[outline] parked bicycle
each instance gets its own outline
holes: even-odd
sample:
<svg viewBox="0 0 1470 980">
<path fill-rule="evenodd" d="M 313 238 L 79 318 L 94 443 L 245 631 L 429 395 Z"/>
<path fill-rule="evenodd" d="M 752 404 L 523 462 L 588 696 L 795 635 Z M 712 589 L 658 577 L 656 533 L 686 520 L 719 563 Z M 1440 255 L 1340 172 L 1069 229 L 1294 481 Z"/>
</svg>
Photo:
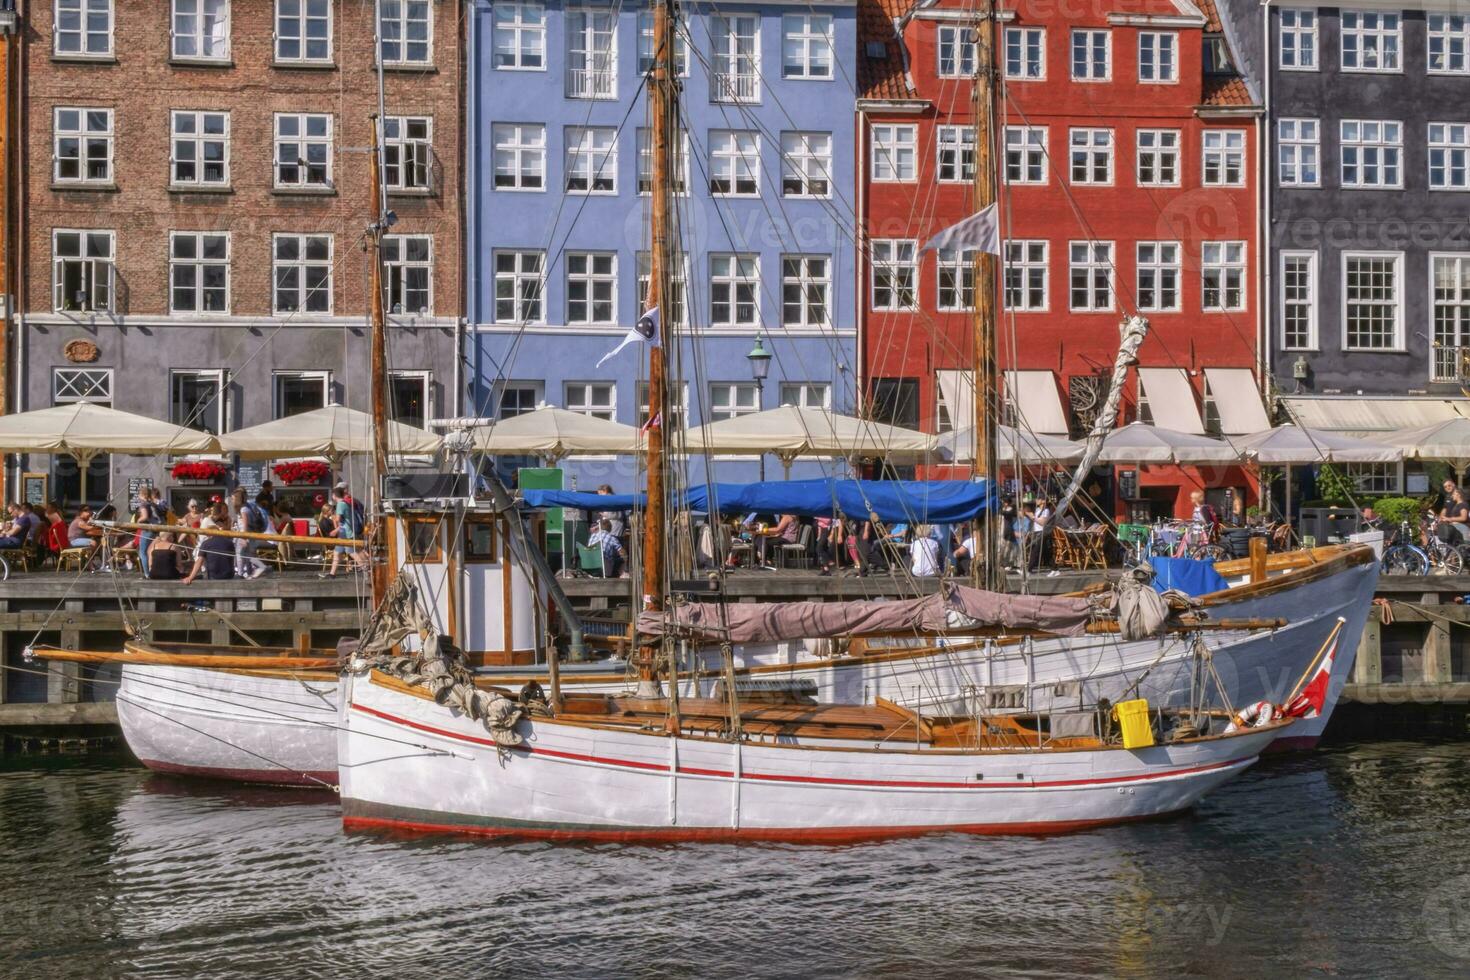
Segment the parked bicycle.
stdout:
<svg viewBox="0 0 1470 980">
<path fill-rule="evenodd" d="M 1385 575 L 1426 575 L 1437 569 L 1444 574 L 1459 575 L 1470 562 L 1470 543 L 1451 544 L 1441 540 L 1436 533 L 1439 521 L 1430 518 L 1421 525 L 1421 536 L 1423 543 L 1416 542 L 1413 525 L 1408 521 L 1402 522 L 1393 543 L 1385 549 L 1381 561 L 1381 572 Z"/>
<path fill-rule="evenodd" d="M 1231 557 L 1227 549 L 1219 543 L 1216 528 L 1206 523 L 1194 521 L 1173 521 L 1155 534 L 1151 549 L 1152 555 L 1160 557 L 1186 557 L 1198 560 L 1227 560 Z"/>
</svg>

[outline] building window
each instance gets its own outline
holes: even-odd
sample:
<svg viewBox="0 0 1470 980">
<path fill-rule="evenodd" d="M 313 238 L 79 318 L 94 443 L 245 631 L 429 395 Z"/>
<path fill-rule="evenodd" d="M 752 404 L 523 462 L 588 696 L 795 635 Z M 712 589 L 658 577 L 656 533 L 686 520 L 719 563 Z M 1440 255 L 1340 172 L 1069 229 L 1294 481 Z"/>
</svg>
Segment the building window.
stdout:
<svg viewBox="0 0 1470 980">
<path fill-rule="evenodd" d="M 431 417 L 432 397 L 432 377 L 429 371 L 389 371 L 389 416 L 391 420 L 418 428 L 424 428 Z"/>
<path fill-rule="evenodd" d="M 973 311 L 975 303 L 975 265 L 977 254 L 974 250 L 937 249 L 937 309 L 947 312 Z"/>
<path fill-rule="evenodd" d="M 429 0 L 378 0 L 381 29 L 382 58 L 384 65 L 400 65 L 421 66 L 431 63 L 431 5 Z"/>
<path fill-rule="evenodd" d="M 331 379 L 330 373 L 326 371 L 280 371 L 273 374 L 273 399 L 274 415 L 276 419 L 286 418 L 325 407 L 329 402 Z"/>
<path fill-rule="evenodd" d="M 716 422 L 756 413 L 761 410 L 758 385 L 752 383 L 711 383 L 710 388 L 710 421 Z"/>
<path fill-rule="evenodd" d="M 332 116 L 325 114 L 275 114 L 276 162 L 275 184 L 276 188 L 325 188 L 331 186 L 332 172 Z"/>
<path fill-rule="evenodd" d="M 1202 308 L 1206 311 L 1239 311 L 1245 309 L 1244 277 L 1245 273 L 1245 246 L 1243 242 L 1203 242 L 1201 248 Z"/>
<path fill-rule="evenodd" d="M 829 326 L 830 317 L 831 262 L 828 256 L 789 256 L 782 256 L 782 325 L 788 327 L 820 328 Z"/>
<path fill-rule="evenodd" d="M 1113 132 L 1109 129 L 1070 129 L 1070 174 L 1072 184 L 1112 184 Z"/>
<path fill-rule="evenodd" d="M 172 56 L 177 59 L 190 59 L 224 61 L 230 58 L 230 0 L 172 0 Z"/>
<path fill-rule="evenodd" d="M 332 0 L 276 0 L 275 59 L 284 62 L 329 62 L 332 58 Z"/>
<path fill-rule="evenodd" d="M 712 102 L 754 102 L 760 99 L 759 16 L 743 15 L 712 15 L 709 19 L 709 30 L 713 60 L 710 97 Z"/>
<path fill-rule="evenodd" d="M 1137 180 L 1140 186 L 1178 186 L 1180 181 L 1179 170 L 1180 130 L 1151 130 L 1141 129 L 1136 132 L 1137 148 Z"/>
<path fill-rule="evenodd" d="M 832 134 L 818 132 L 783 132 L 781 136 L 782 158 L 782 195 L 786 197 L 810 197 L 825 198 L 830 196 L 832 163 Z"/>
<path fill-rule="evenodd" d="M 753 327 L 759 324 L 759 295 L 758 254 L 712 254 L 710 258 L 711 325 L 721 327 Z"/>
<path fill-rule="evenodd" d="M 639 194 L 651 194 L 653 179 L 653 164 L 651 144 L 652 138 L 651 129 L 639 128 L 636 133 L 638 158 L 637 189 Z M 677 140 L 674 145 L 673 172 L 670 176 L 671 189 L 673 193 L 682 195 L 688 193 L 688 141 L 686 136 Z"/>
<path fill-rule="evenodd" d="M 681 253 L 672 258 L 673 269 L 666 285 L 666 291 L 661 303 L 664 313 L 662 320 L 666 328 L 683 326 L 686 322 L 685 315 L 687 291 L 687 256 Z M 636 258 L 637 263 L 635 297 L 636 307 L 640 312 L 647 308 L 651 270 L 651 255 L 647 252 L 638 252 Z"/>
<path fill-rule="evenodd" d="M 1280 119 L 1277 124 L 1278 164 L 1279 181 L 1281 186 L 1320 186 L 1319 164 L 1320 144 L 1320 134 L 1319 121 L 1315 119 Z"/>
<path fill-rule="evenodd" d="M 110 404 L 113 399 L 113 370 L 109 368 L 55 368 L 53 372 L 53 405 L 86 402 L 96 404 Z"/>
<path fill-rule="evenodd" d="M 433 157 L 432 150 L 432 120 L 427 117 L 384 117 L 384 163 L 387 174 L 388 191 L 428 191 L 431 187 Z"/>
<path fill-rule="evenodd" d="M 797 79 L 824 80 L 833 78 L 832 16 L 823 14 L 785 14 L 783 18 L 783 77 Z"/>
<path fill-rule="evenodd" d="M 1004 34 L 1005 70 L 1006 78 L 1014 80 L 1038 80 L 1045 78 L 1045 30 L 1041 28 L 1025 28 L 1007 27 Z"/>
<path fill-rule="evenodd" d="M 831 385 L 824 383 L 802 383 L 792 382 L 781 384 L 779 388 L 780 405 L 802 408 L 821 409 L 831 409 Z"/>
<path fill-rule="evenodd" d="M 976 68 L 976 47 L 973 28 L 954 25 L 940 25 L 938 29 L 938 58 L 937 73 L 940 78 L 971 78 L 975 76 Z"/>
<path fill-rule="evenodd" d="M 1313 252 L 1283 252 L 1281 256 L 1281 289 L 1282 345 L 1285 350 L 1313 350 L 1317 348 L 1317 255 Z"/>
<path fill-rule="evenodd" d="M 274 313 L 278 314 L 302 312 L 331 314 L 333 307 L 333 283 L 332 278 L 333 240 L 331 235 L 305 235 L 277 234 L 273 240 Z"/>
<path fill-rule="evenodd" d="M 1046 182 L 1047 172 L 1046 146 L 1047 142 L 1047 131 L 1046 127 L 1007 126 L 1004 133 L 1005 141 L 1005 178 L 1008 183 L 1019 184 L 1042 184 Z"/>
<path fill-rule="evenodd" d="M 170 313 L 228 313 L 230 308 L 229 284 L 230 270 L 230 235 L 225 233 L 172 232 L 170 236 Z"/>
<path fill-rule="evenodd" d="M 1070 310 L 1083 312 L 1112 310 L 1113 306 L 1112 272 L 1113 258 L 1113 242 L 1070 242 L 1069 249 Z"/>
<path fill-rule="evenodd" d="M 1318 70 L 1318 53 L 1317 12 L 1311 9 L 1282 8 L 1280 12 L 1280 29 L 1279 44 L 1280 66 L 1284 69 L 1307 70 Z"/>
<path fill-rule="evenodd" d="M 1400 56 L 1401 24 L 1400 15 L 1396 13 L 1364 12 L 1344 10 L 1340 13 L 1341 41 L 1341 67 L 1343 71 L 1376 72 L 1397 72 L 1401 69 Z"/>
<path fill-rule="evenodd" d="M 612 383 L 586 382 L 569 382 L 564 385 L 564 409 L 575 412 L 614 422 L 616 416 L 615 387 Z"/>
<path fill-rule="evenodd" d="M 55 22 L 53 38 L 53 54 L 60 56 L 80 56 L 105 57 L 113 55 L 113 0 L 55 0 Z"/>
<path fill-rule="evenodd" d="M 114 258 L 114 233 L 110 231 L 91 231 L 55 229 L 53 235 L 53 309 L 62 312 L 111 312 L 113 308 Z"/>
<path fill-rule="evenodd" d="M 495 323 L 543 323 L 542 295 L 544 251 L 496 251 L 494 255 Z"/>
<path fill-rule="evenodd" d="M 170 420 L 173 424 L 218 435 L 225 431 L 225 372 L 218 370 L 170 370 Z"/>
<path fill-rule="evenodd" d="M 54 180 L 59 183 L 93 184 L 110 185 L 113 181 L 113 109 L 59 107 L 54 110 Z"/>
<path fill-rule="evenodd" d="M 915 430 L 919 429 L 920 415 L 919 382 L 914 378 L 879 378 L 872 379 L 872 415 L 875 421 Z"/>
<path fill-rule="evenodd" d="M 614 253 L 568 252 L 566 258 L 567 320 L 569 324 L 591 324 L 604 325 L 616 322 L 615 284 L 616 280 L 616 257 Z"/>
<path fill-rule="evenodd" d="M 1397 188 L 1402 186 L 1401 177 L 1402 134 L 1399 122 L 1383 121 L 1341 120 L 1340 128 L 1341 183 L 1343 187 L 1362 188 Z"/>
<path fill-rule="evenodd" d="M 1456 256 L 1432 256 L 1433 314 L 1432 381 L 1458 382 L 1463 379 L 1462 365 L 1465 360 L 1464 354 L 1470 346 L 1470 257 Z"/>
<path fill-rule="evenodd" d="M 616 192 L 617 151 L 616 130 L 611 127 L 568 127 L 566 131 L 566 190 L 572 193 L 611 194 Z"/>
<path fill-rule="evenodd" d="M 1047 307 L 1049 242 L 1043 240 L 1010 240 L 1005 243 L 1005 265 L 1004 272 L 1005 302 L 1007 309 L 1015 311 L 1044 311 Z"/>
<path fill-rule="evenodd" d="M 1470 71 L 1470 65 L 1467 61 L 1467 49 L 1470 45 L 1470 19 L 1460 15 L 1429 14 L 1427 20 L 1428 50 L 1428 69 L 1429 73 L 1464 74 Z"/>
<path fill-rule="evenodd" d="M 970 182 L 975 178 L 975 128 L 968 126 L 940 126 L 937 131 L 936 146 L 938 179 L 942 182 Z"/>
<path fill-rule="evenodd" d="M 1344 473 L 1354 484 L 1357 492 L 1367 495 L 1377 495 L 1396 494 L 1400 492 L 1399 467 L 1397 463 L 1343 463 Z"/>
<path fill-rule="evenodd" d="M 541 124 L 497 124 L 492 125 L 492 136 L 494 159 L 494 187 L 498 190 L 544 190 L 546 167 L 546 139 L 545 126 Z"/>
<path fill-rule="evenodd" d="M 1149 311 L 1177 311 L 1180 307 L 1179 297 L 1180 269 L 1180 247 L 1178 242 L 1147 241 L 1137 243 L 1137 300 L 1139 309 Z"/>
<path fill-rule="evenodd" d="M 431 316 L 433 311 L 432 294 L 433 264 L 432 237 L 427 235 L 384 235 L 382 241 L 384 272 L 384 301 L 389 314 Z"/>
<path fill-rule="evenodd" d="M 567 44 L 566 92 L 567 98 L 586 99 L 615 99 L 617 86 L 616 13 L 608 10 L 570 9 L 564 15 Z"/>
<path fill-rule="evenodd" d="M 916 161 L 917 127 L 909 124 L 875 124 L 871 126 L 872 136 L 872 180 L 888 182 L 910 182 L 916 180 Z"/>
<path fill-rule="evenodd" d="M 1344 345 L 1347 350 L 1380 351 L 1400 349 L 1400 255 L 1345 253 L 1344 258 Z"/>
<path fill-rule="evenodd" d="M 1203 185 L 1243 186 L 1245 170 L 1244 163 L 1246 133 L 1242 130 L 1206 130 L 1203 134 Z"/>
<path fill-rule="evenodd" d="M 1467 153 L 1470 149 L 1470 124 L 1431 123 L 1428 128 L 1429 160 L 1429 177 L 1431 189 L 1467 189 Z"/>
<path fill-rule="evenodd" d="M 759 135 L 752 131 L 711 130 L 709 138 L 710 170 L 710 193 L 720 196 L 755 196 L 758 192 L 758 177 L 760 169 Z"/>
<path fill-rule="evenodd" d="M 638 71 L 640 75 L 648 75 L 654 67 L 654 17 L 652 11 L 641 11 L 638 15 Z M 689 74 L 689 63 L 686 39 L 683 34 L 671 28 L 674 38 L 675 74 L 686 78 Z"/>
<path fill-rule="evenodd" d="M 224 112 L 173 111 L 171 115 L 171 184 L 184 187 L 227 187 L 230 182 L 229 158 L 230 142 L 230 113 Z"/>
<path fill-rule="evenodd" d="M 1138 79 L 1144 83 L 1173 83 L 1178 81 L 1177 34 L 1172 32 L 1151 32 L 1145 31 L 1138 34 Z"/>
<path fill-rule="evenodd" d="M 518 70 L 544 70 L 546 57 L 546 35 L 545 8 L 541 0 L 496 0 L 493 4 L 493 36 L 494 64 L 497 69 Z"/>
<path fill-rule="evenodd" d="M 1094 81 L 1110 79 L 1110 64 L 1111 32 L 1106 30 L 1073 30 L 1071 34 L 1071 76 L 1074 81 Z"/>
<path fill-rule="evenodd" d="M 508 382 L 501 386 L 497 403 L 497 418 L 503 420 L 534 412 L 542 400 L 540 385 L 535 382 L 516 383 Z"/>
<path fill-rule="evenodd" d="M 871 244 L 872 310 L 910 310 L 916 307 L 916 283 L 917 279 L 916 242 L 912 240 L 876 239 Z"/>
<path fill-rule="evenodd" d="M 669 417 L 669 425 L 664 427 L 665 431 L 678 432 L 686 429 L 688 413 L 688 385 L 680 385 L 676 388 L 670 384 L 666 389 Z M 648 424 L 649 396 L 647 381 L 639 381 L 637 387 L 637 423 L 640 429 Z"/>
</svg>

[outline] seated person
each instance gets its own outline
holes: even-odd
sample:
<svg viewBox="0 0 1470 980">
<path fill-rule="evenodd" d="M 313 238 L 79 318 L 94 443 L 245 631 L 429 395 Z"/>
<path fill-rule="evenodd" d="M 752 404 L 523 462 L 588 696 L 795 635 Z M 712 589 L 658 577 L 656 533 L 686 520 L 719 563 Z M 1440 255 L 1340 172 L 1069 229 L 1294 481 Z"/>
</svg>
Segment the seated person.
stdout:
<svg viewBox="0 0 1470 980">
<path fill-rule="evenodd" d="M 69 547 L 76 548 L 80 547 L 95 548 L 100 531 L 92 524 L 93 512 L 89 505 L 83 504 L 75 518 L 70 522 L 67 534 Z"/>
<path fill-rule="evenodd" d="M 971 527 L 968 534 L 958 546 L 953 549 L 951 556 L 955 566 L 956 574 L 963 576 L 970 576 L 972 569 L 972 565 L 977 555 L 978 544 L 975 529 Z"/>
<path fill-rule="evenodd" d="M 150 550 L 150 560 L 145 574 L 147 578 L 154 580 L 176 580 L 181 578 L 181 548 L 176 542 L 174 532 L 162 532 L 155 540 Z"/>
<path fill-rule="evenodd" d="M 48 504 L 45 511 L 46 515 L 47 525 L 43 531 L 42 541 L 45 551 L 53 555 L 58 555 L 69 546 L 68 530 L 68 523 L 59 509 L 53 504 Z"/>
<path fill-rule="evenodd" d="M 235 575 L 235 556 L 234 541 L 227 537 L 208 535 L 203 537 L 197 551 L 197 556 L 189 573 L 182 581 L 185 585 L 191 583 L 203 572 L 206 578 L 212 580 L 234 579 Z"/>
<path fill-rule="evenodd" d="M 1448 544 L 1455 545 L 1470 540 L 1470 508 L 1463 490 L 1457 487 L 1452 491 L 1450 500 L 1440 513 L 1436 533 L 1440 540 Z"/>
<path fill-rule="evenodd" d="M 772 549 L 781 544 L 794 544 L 799 540 L 800 526 L 798 518 L 792 514 L 785 514 L 780 516 L 778 523 L 756 533 L 760 564 L 770 567 L 769 556 Z"/>
<path fill-rule="evenodd" d="M 911 574 L 916 577 L 930 577 L 940 574 L 940 549 L 938 540 L 933 537 L 928 526 L 920 524 L 915 530 L 915 535 L 909 546 Z"/>
<path fill-rule="evenodd" d="M 0 530 L 0 549 L 14 549 L 22 547 L 29 537 L 32 530 L 30 524 L 25 521 L 23 508 L 18 503 L 12 503 L 7 506 L 9 518 Z"/>
<path fill-rule="evenodd" d="M 1381 516 L 1377 514 L 1374 508 L 1370 505 L 1367 505 L 1362 508 L 1360 515 L 1360 522 L 1361 530 L 1369 531 L 1383 529 L 1383 520 Z"/>
<path fill-rule="evenodd" d="M 605 578 L 621 577 L 625 561 L 625 555 L 621 542 L 613 531 L 612 522 L 608 519 L 601 519 L 595 531 L 588 537 L 588 547 L 599 547 L 602 557 L 602 573 Z"/>
</svg>

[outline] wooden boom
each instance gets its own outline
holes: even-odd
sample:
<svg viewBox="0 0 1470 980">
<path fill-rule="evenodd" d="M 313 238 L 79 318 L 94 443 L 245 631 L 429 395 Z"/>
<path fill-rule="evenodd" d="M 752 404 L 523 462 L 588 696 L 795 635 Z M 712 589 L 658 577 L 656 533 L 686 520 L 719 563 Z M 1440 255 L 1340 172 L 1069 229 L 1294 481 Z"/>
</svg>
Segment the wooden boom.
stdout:
<svg viewBox="0 0 1470 980">
<path fill-rule="evenodd" d="M 200 535 L 299 544 L 310 544 L 328 546 L 366 547 L 367 542 L 360 539 L 352 539 L 240 531 L 216 528 L 206 529 L 175 525 L 143 524 L 138 523 L 94 521 L 97 526 L 117 530 L 163 532 L 178 534 Z"/>
<path fill-rule="evenodd" d="M 272 656 L 187 655 L 155 653 L 134 649 L 118 652 L 42 649 L 33 649 L 33 655 L 38 659 L 91 663 L 113 663 L 242 670 L 290 669 L 309 670 L 335 669 L 338 665 L 338 658 Z"/>
</svg>

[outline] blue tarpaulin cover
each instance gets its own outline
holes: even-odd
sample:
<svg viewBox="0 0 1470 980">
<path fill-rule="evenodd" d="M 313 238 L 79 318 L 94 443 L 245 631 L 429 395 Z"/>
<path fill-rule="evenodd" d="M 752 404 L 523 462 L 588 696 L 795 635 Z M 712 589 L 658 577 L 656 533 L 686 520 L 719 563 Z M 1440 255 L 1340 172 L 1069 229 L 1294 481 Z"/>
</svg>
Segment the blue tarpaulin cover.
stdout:
<svg viewBox="0 0 1470 980">
<path fill-rule="evenodd" d="M 1229 583 L 1215 570 L 1213 559 L 1199 560 L 1186 558 L 1153 557 L 1149 562 L 1155 572 L 1154 589 L 1161 593 L 1169 589 L 1175 589 L 1190 596 L 1198 596 L 1227 589 Z"/>
<path fill-rule="evenodd" d="M 535 509 L 562 507 L 596 511 L 627 511 L 646 506 L 646 494 L 598 494 L 594 492 L 559 490 L 525 490 L 521 496 L 526 505 Z"/>
</svg>

